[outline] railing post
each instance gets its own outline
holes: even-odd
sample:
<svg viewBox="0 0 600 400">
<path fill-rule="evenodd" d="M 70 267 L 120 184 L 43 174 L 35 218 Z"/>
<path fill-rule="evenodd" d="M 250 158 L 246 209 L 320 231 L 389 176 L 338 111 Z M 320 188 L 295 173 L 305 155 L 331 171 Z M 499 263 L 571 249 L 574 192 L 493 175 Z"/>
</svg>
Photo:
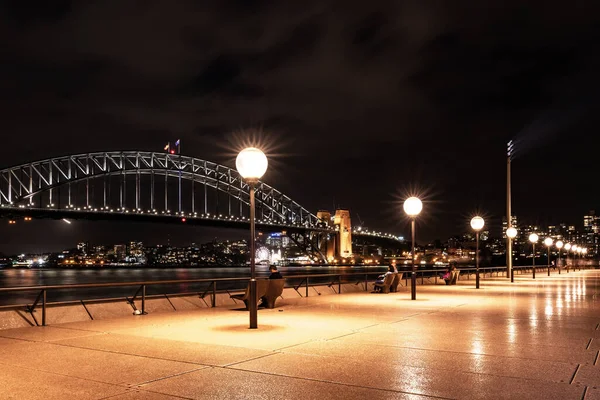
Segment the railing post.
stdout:
<svg viewBox="0 0 600 400">
<path fill-rule="evenodd" d="M 338 294 L 341 294 L 341 275 L 339 275 L 338 278 Z"/>
<path fill-rule="evenodd" d="M 142 315 L 146 314 L 145 311 L 145 301 L 146 289 L 146 285 L 142 285 Z"/>
<path fill-rule="evenodd" d="M 309 279 L 307 276 L 306 281 L 306 297 L 310 296 L 309 295 Z"/>
<path fill-rule="evenodd" d="M 45 288 L 42 292 L 42 326 L 46 326 L 46 291 Z"/>
<path fill-rule="evenodd" d="M 365 291 L 368 291 L 368 276 L 365 272 Z"/>
<path fill-rule="evenodd" d="M 211 304 L 212 308 L 215 308 L 216 306 L 216 286 L 217 282 L 215 281 L 213 281 L 212 287 L 213 291 L 212 296 L 212 300 Z"/>
</svg>

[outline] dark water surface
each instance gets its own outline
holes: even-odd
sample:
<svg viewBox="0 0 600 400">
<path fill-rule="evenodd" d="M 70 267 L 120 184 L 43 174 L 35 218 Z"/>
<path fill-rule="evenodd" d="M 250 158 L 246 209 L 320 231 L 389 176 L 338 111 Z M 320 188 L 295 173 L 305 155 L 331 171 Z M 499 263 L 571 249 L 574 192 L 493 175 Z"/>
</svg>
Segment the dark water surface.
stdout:
<svg viewBox="0 0 600 400">
<path fill-rule="evenodd" d="M 97 283 L 106 283 L 219 278 L 248 278 L 250 274 L 250 267 L 208 267 L 204 268 L 111 268 L 77 269 L 16 269 L 10 268 L 0 269 L 0 287 L 8 287 Z M 139 286 L 122 287 L 90 288 L 59 290 L 51 290 L 47 292 L 47 301 L 52 302 L 133 296 Z M 293 278 L 294 275 L 317 274 L 327 274 L 368 273 L 385 272 L 387 266 L 357 267 L 344 266 L 340 267 L 280 267 L 279 269 L 286 279 L 287 286 L 300 284 L 302 278 Z M 199 294 L 212 287 L 210 281 L 201 283 L 163 284 L 146 286 L 147 295 L 195 292 Z M 0 305 L 31 304 L 37 297 L 39 291 L 26 291 L 20 292 L 0 293 Z M 217 282 L 217 290 L 238 290 L 246 287 L 247 281 Z M 256 270 L 257 278 L 264 278 L 270 275 L 266 266 L 258 266 Z M 323 277 L 310 279 L 310 283 L 332 282 L 335 278 Z M 365 277 L 345 277 L 342 281 L 356 281 Z"/>
</svg>

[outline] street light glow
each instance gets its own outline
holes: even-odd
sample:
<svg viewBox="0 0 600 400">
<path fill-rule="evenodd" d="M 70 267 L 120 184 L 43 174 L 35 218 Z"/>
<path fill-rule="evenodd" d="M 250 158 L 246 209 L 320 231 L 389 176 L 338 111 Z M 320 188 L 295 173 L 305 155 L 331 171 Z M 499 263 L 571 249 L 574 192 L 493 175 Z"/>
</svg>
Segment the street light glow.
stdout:
<svg viewBox="0 0 600 400">
<path fill-rule="evenodd" d="M 422 202 L 419 198 L 415 197 L 411 197 L 407 199 L 406 199 L 403 205 L 404 210 L 407 215 L 413 217 L 417 216 L 422 210 Z"/>
<path fill-rule="evenodd" d="M 539 236 L 537 234 L 533 233 L 529 235 L 529 241 L 534 244 L 538 242 L 539 238 Z"/>
<path fill-rule="evenodd" d="M 564 243 L 560 240 L 559 239 L 556 243 L 556 247 L 559 249 L 562 249 L 564 245 Z"/>
<path fill-rule="evenodd" d="M 568 251 L 572 248 L 572 245 L 570 243 L 566 243 L 564 246 L 565 250 Z"/>
<path fill-rule="evenodd" d="M 517 236 L 517 229 L 513 227 L 509 227 L 506 231 L 506 234 L 508 238 L 513 239 Z"/>
<path fill-rule="evenodd" d="M 484 226 L 484 220 L 483 218 L 479 216 L 476 216 L 471 219 L 470 224 L 473 230 L 478 231 L 480 231 Z"/>
<path fill-rule="evenodd" d="M 553 239 L 549 237 L 547 237 L 546 239 L 545 237 L 544 244 L 549 247 L 550 245 L 551 247 L 553 243 Z"/>
<path fill-rule="evenodd" d="M 236 169 L 244 179 L 260 179 L 266 171 L 268 166 L 268 161 L 265 155 L 259 148 L 250 147 L 241 151 L 236 158 Z"/>
</svg>

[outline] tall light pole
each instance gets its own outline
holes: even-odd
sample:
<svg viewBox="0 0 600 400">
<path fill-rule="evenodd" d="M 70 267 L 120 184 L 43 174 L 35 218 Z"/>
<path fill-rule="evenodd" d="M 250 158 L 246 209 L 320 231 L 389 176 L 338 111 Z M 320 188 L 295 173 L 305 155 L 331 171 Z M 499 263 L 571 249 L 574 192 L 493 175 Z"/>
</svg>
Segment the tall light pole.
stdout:
<svg viewBox="0 0 600 400">
<path fill-rule="evenodd" d="M 250 297 L 249 301 L 250 329 L 257 329 L 257 298 L 255 266 L 255 186 L 259 179 L 263 176 L 267 169 L 268 165 L 268 161 L 264 153 L 260 150 L 256 148 L 251 147 L 243 150 L 239 153 L 236 159 L 236 168 L 241 176 L 249 186 L 250 214 L 250 266 L 251 272 L 250 289 L 249 293 Z"/>
<path fill-rule="evenodd" d="M 508 266 L 508 271 L 507 271 L 510 275 L 511 282 L 514 282 L 514 271 L 512 267 L 512 240 L 517 236 L 518 232 L 516 228 L 511 226 L 511 227 L 507 228 L 506 232 L 508 243 L 510 243 L 510 245 L 506 247 L 511 250 L 509 254 L 510 263 L 507 262 Z"/>
<path fill-rule="evenodd" d="M 572 258 L 573 268 L 574 272 L 576 270 L 577 262 L 577 253 L 579 246 L 575 244 L 574 244 L 571 249 L 573 254 Z"/>
<path fill-rule="evenodd" d="M 476 233 L 476 289 L 479 289 L 480 285 L 479 264 L 479 235 L 481 230 L 484 226 L 484 220 L 481 216 L 476 216 L 471 219 L 470 224 L 472 228 Z"/>
<path fill-rule="evenodd" d="M 514 153 L 514 145 L 512 140 L 510 140 L 507 145 L 507 180 L 506 184 L 507 186 L 506 190 L 507 198 L 507 210 L 506 214 L 507 222 L 507 231 L 512 227 L 511 192 L 511 163 L 512 157 Z M 514 281 L 511 274 L 512 268 L 512 242 L 511 238 L 507 235 L 506 253 L 507 273 L 507 279 L 510 275 L 511 282 Z"/>
<path fill-rule="evenodd" d="M 403 206 L 405 212 L 411 219 L 412 250 L 412 261 L 411 284 L 411 299 L 416 301 L 416 274 L 415 251 L 415 222 L 416 218 L 422 210 L 422 203 L 420 199 L 416 197 L 411 197 L 406 199 Z"/>
<path fill-rule="evenodd" d="M 587 248 L 583 248 L 582 250 L 582 254 L 583 258 L 585 258 L 587 253 Z"/>
<path fill-rule="evenodd" d="M 561 266 L 560 268 L 561 260 L 561 249 L 563 248 L 564 244 L 561 240 L 559 240 L 556 242 L 556 246 L 558 250 L 558 258 L 557 265 L 558 273 L 561 274 Z"/>
<path fill-rule="evenodd" d="M 535 274 L 536 270 L 535 263 L 535 245 L 537 242 L 539 238 L 539 237 L 537 234 L 533 233 L 529 235 L 529 240 L 532 244 L 533 250 L 533 255 L 532 260 L 533 262 L 532 267 L 533 279 L 535 279 Z"/>
<path fill-rule="evenodd" d="M 566 243 L 564 247 L 566 252 L 566 271 L 568 274 L 569 270 L 569 251 L 571 250 L 572 246 L 570 243 Z"/>
<path fill-rule="evenodd" d="M 547 275 L 550 276 L 550 249 L 553 243 L 553 239 L 549 237 L 547 237 L 546 239 L 545 237 L 544 243 L 547 247 Z"/>
</svg>

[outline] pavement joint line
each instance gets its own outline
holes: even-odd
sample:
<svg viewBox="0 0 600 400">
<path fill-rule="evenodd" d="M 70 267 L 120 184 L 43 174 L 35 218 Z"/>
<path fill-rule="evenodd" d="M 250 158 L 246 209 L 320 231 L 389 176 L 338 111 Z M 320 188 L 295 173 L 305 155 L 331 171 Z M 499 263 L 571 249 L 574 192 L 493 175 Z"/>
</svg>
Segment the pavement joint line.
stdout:
<svg viewBox="0 0 600 400">
<path fill-rule="evenodd" d="M 180 376 L 199 371 L 201 370 L 210 368 L 214 368 L 216 366 L 203 366 L 199 368 L 194 368 L 190 370 L 179 372 L 177 373 L 164 376 L 150 380 L 138 383 L 136 383 L 130 386 L 130 387 L 134 388 L 138 388 L 141 386 L 171 378 Z"/>
<path fill-rule="evenodd" d="M 596 330 L 600 330 L 600 323 L 598 323 L 595 329 Z"/>
<path fill-rule="evenodd" d="M 588 390 L 588 386 L 584 386 L 583 394 L 582 395 L 581 400 L 585 400 L 587 393 Z"/>
<path fill-rule="evenodd" d="M 291 379 L 307 381 L 314 382 L 318 382 L 342 386 L 346 387 L 350 387 L 374 390 L 391 393 L 399 393 L 411 395 L 420 396 L 426 398 L 445 400 L 453 400 L 449 397 L 444 397 L 432 395 L 402 391 L 398 390 L 386 389 L 368 386 L 364 386 L 345 383 L 327 380 L 294 376 L 284 374 L 280 374 L 274 373 L 243 369 L 244 368 L 227 368 L 217 367 L 215 368 L 230 369 L 250 373 L 273 376 L 279 377 L 283 377 Z"/>
<path fill-rule="evenodd" d="M 219 365 L 211 366 L 212 367 L 218 368 L 222 368 L 226 369 L 233 366 L 244 363 L 257 360 L 260 359 L 270 357 L 277 354 L 281 354 L 281 352 L 279 351 L 274 351 L 270 353 L 258 356 L 249 358 L 241 361 L 238 361 L 227 364 L 223 366 L 217 366 Z"/>
<path fill-rule="evenodd" d="M 586 347 L 586 350 L 589 350 L 593 340 L 593 338 L 590 338 Z"/>
<path fill-rule="evenodd" d="M 596 354 L 596 355 L 593 365 L 598 365 L 598 363 L 600 356 L 600 350 L 598 350 Z"/>
<path fill-rule="evenodd" d="M 293 344 L 281 347 L 273 350 L 274 353 L 278 353 L 282 351 L 283 350 L 299 346 L 310 343 L 320 341 L 324 341 L 319 339 L 316 340 L 312 339 L 314 340 L 309 340 L 304 342 Z"/>
<path fill-rule="evenodd" d="M 145 389 L 137 387 L 133 387 L 129 390 L 123 393 L 113 395 L 99 399 L 97 400 L 108 400 L 130 393 L 150 393 L 159 394 L 167 397 L 171 397 L 179 399 L 190 400 L 194 400 L 194 398 L 190 397 L 186 397 L 178 395 L 164 393 Z"/>
<path fill-rule="evenodd" d="M 206 367 L 214 366 L 211 364 L 201 363 L 199 362 L 185 361 L 159 357 L 146 355 L 136 354 L 124 352 L 87 347 L 53 342 L 42 342 L 45 343 L 52 344 L 64 347 L 77 349 L 81 349 L 106 353 L 124 355 L 149 359 L 167 361 L 180 363 L 185 364 L 198 365 Z"/>
<path fill-rule="evenodd" d="M 577 364 L 577 366 L 573 374 L 569 383 L 569 384 L 573 384 L 573 383 L 578 372 L 581 366 L 581 364 Z"/>
</svg>

